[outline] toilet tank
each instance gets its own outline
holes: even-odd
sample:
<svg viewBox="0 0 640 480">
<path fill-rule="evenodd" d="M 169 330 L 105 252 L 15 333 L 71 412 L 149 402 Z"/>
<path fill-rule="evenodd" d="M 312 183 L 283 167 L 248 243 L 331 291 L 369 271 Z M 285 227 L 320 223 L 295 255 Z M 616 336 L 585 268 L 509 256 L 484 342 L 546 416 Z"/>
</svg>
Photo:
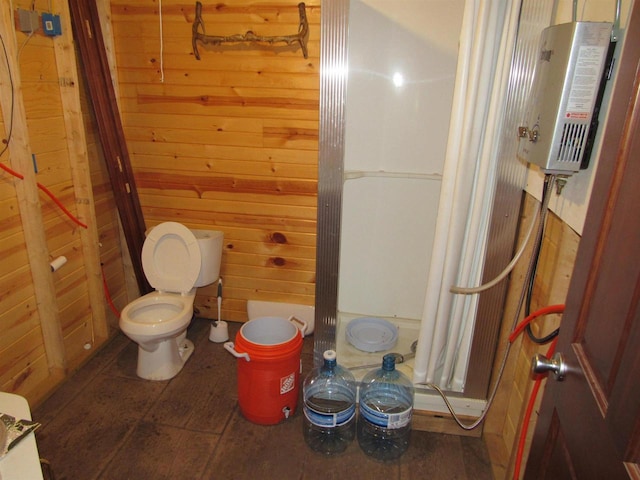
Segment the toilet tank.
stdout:
<svg viewBox="0 0 640 480">
<path fill-rule="evenodd" d="M 202 258 L 200 272 L 194 287 L 202 287 L 216 282 L 220 276 L 221 261 L 224 238 L 223 232 L 212 230 L 201 230 L 191 229 L 198 242 Z"/>
</svg>

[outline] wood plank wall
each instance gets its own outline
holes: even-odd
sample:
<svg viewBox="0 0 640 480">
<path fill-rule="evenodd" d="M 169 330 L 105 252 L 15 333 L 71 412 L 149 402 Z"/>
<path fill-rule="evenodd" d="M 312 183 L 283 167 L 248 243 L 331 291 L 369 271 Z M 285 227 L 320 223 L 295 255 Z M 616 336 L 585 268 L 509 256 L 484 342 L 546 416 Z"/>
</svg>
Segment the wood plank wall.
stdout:
<svg viewBox="0 0 640 480">
<path fill-rule="evenodd" d="M 196 60 L 192 51 L 192 25 L 195 14 L 195 2 L 163 0 L 161 24 L 157 1 L 111 0 L 111 14 L 123 124 L 147 228 L 167 220 L 180 222 L 191 228 L 222 230 L 225 236 L 222 271 L 223 283 L 222 319 L 246 321 L 246 300 L 252 299 L 314 305 L 319 94 L 319 52 L 320 0 L 306 1 L 310 32 L 307 60 L 299 48 L 280 45 L 229 44 L 214 48 L 199 46 L 201 60 Z M 228 36 L 252 31 L 259 36 L 297 34 L 299 21 L 297 0 L 204 2 L 202 14 L 207 34 Z M 199 288 L 195 306 L 200 317 L 217 318 L 217 286 Z"/>
<path fill-rule="evenodd" d="M 56 13 L 61 15 L 63 35 L 55 38 L 44 36 L 40 29 L 30 36 L 15 28 L 13 17 L 17 8 L 47 12 L 51 4 L 48 0 L 13 0 L 14 12 L 10 12 L 9 2 L 3 0 L 0 31 L 8 56 L 0 49 L 0 62 L 3 68 L 1 107 L 4 120 L 2 136 L 7 139 L 9 123 L 14 123 L 8 150 L 1 156 L 0 161 L 25 176 L 23 181 L 4 171 L 0 175 L 0 206 L 2 213 L 0 235 L 0 358 L 0 390 L 22 394 L 33 406 L 48 395 L 60 381 L 76 369 L 117 330 L 117 316 L 106 309 L 100 264 L 104 264 L 108 285 L 118 309 L 126 304 L 122 286 L 124 273 L 117 218 L 92 120 L 90 107 L 81 91 L 82 84 L 73 47 L 66 2 L 55 2 Z M 48 189 L 62 205 L 88 227 L 84 228 L 68 218 L 49 196 L 39 191 L 35 202 L 30 202 L 23 192 L 27 186 L 37 192 L 36 182 Z M 48 263 L 59 256 L 65 256 L 68 262 L 56 272 L 51 272 Z M 24 216 L 24 203 L 31 203 L 33 216 Z M 27 164 L 18 160 L 23 149 L 30 158 Z M 34 251 L 40 252 L 40 262 L 33 263 Z M 11 68 L 11 80 L 6 69 L 7 63 Z M 25 122 L 19 123 L 23 111 Z"/>
<path fill-rule="evenodd" d="M 538 346 L 529 340 L 525 333 L 514 342 L 509 358 L 496 398 L 485 423 L 483 437 L 487 444 L 491 459 L 495 478 L 512 478 L 523 417 L 534 384 L 530 375 L 531 358 L 536 353 L 546 353 L 548 345 Z M 547 305 L 564 304 L 568 290 L 580 239 L 579 235 L 553 213 L 549 213 L 532 297 L 531 313 Z M 502 352 L 513 323 L 513 319 L 527 265 L 531 252 L 530 247 L 512 273 L 505 311 L 499 349 L 496 363 L 501 362 Z M 560 325 L 561 315 L 555 314 L 537 318 L 531 325 L 535 336 L 542 337 L 551 332 Z M 529 226 L 537 201 L 526 193 L 520 224 L 520 238 Z M 531 418 L 523 460 L 523 466 L 526 461 L 537 416 L 537 408 Z M 543 395 L 545 382 L 536 397 L 538 406 Z M 520 319 L 524 318 L 524 313 L 520 313 Z"/>
</svg>

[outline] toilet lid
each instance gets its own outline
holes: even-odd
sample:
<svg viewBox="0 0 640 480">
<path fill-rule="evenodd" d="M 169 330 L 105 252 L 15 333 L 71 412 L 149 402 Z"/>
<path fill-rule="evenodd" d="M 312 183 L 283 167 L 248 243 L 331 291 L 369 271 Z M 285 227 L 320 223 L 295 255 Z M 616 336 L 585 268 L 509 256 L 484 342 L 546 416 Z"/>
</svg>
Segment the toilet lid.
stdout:
<svg viewBox="0 0 640 480">
<path fill-rule="evenodd" d="M 198 277 L 201 265 L 201 252 L 195 235 L 184 225 L 174 222 L 166 222 L 158 225 L 149 232 L 143 245 L 141 258 L 144 272 L 151 286 L 160 291 L 180 293 L 188 293 L 193 287 Z"/>
</svg>

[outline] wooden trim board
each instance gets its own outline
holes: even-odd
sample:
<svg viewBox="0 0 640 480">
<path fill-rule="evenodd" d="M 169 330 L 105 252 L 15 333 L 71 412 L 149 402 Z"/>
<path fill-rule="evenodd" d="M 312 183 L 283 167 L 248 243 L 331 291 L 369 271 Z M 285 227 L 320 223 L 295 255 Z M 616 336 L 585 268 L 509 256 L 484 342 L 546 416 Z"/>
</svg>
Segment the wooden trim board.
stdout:
<svg viewBox="0 0 640 480">
<path fill-rule="evenodd" d="M 142 268 L 141 255 L 146 229 L 125 139 L 109 65 L 102 36 L 99 13 L 94 0 L 71 0 L 69 4 L 73 28 L 83 66 L 86 76 L 88 91 L 94 107 L 99 134 L 103 147 L 111 183 L 138 286 L 142 295 L 152 290 L 146 279 Z"/>
</svg>

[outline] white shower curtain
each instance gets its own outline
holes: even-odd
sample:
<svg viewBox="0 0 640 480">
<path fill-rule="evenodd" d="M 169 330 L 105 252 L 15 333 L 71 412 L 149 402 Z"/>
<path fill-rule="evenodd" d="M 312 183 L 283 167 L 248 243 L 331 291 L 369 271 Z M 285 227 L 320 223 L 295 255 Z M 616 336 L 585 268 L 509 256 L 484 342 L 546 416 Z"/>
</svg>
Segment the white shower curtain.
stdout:
<svg viewBox="0 0 640 480">
<path fill-rule="evenodd" d="M 468 0 L 465 5 L 460 42 L 458 66 L 438 214 L 413 378 L 414 383 L 436 383 L 442 388 L 454 391 L 463 391 L 478 299 L 477 295 L 467 296 L 452 295 L 449 290 L 452 285 L 473 286 L 480 283 L 494 191 L 500 128 L 505 106 L 512 53 L 515 42 L 520 6 L 520 1 L 488 0 Z"/>
</svg>

